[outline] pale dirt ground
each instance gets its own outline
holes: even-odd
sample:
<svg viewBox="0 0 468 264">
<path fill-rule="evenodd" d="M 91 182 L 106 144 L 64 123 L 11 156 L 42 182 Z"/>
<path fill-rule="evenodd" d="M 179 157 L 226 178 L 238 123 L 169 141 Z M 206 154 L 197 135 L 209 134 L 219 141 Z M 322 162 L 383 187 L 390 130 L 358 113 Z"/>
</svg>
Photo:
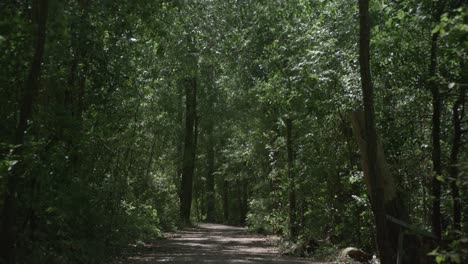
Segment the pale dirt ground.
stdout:
<svg viewBox="0 0 468 264">
<path fill-rule="evenodd" d="M 178 232 L 166 235 L 167 239 L 159 240 L 146 244 L 138 246 L 136 252 L 115 263 L 121 264 L 130 263 L 134 264 L 153 263 L 222 263 L 265 263 L 300 264 L 311 263 L 318 264 L 321 262 L 313 262 L 303 258 L 284 256 L 280 255 L 278 247 L 275 246 L 275 241 L 279 238 L 272 236 L 265 236 L 249 234 L 245 228 L 214 224 L 199 224 L 197 228 L 188 228 Z"/>
</svg>

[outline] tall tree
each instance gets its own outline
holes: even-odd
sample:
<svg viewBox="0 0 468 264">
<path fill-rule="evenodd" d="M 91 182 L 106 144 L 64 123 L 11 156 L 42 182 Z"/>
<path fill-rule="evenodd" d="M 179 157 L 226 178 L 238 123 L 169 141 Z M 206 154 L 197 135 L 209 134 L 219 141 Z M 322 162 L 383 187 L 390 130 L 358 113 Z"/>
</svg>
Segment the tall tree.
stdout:
<svg viewBox="0 0 468 264">
<path fill-rule="evenodd" d="M 442 177 L 441 150 L 440 138 L 442 103 L 442 97 L 440 93 L 439 85 L 437 79 L 438 41 L 440 34 L 439 30 L 431 34 L 431 42 L 429 76 L 428 84 L 432 95 L 432 106 L 433 110 L 432 115 L 432 155 L 433 171 L 434 173 L 432 179 L 432 195 L 433 197 L 431 222 L 433 234 L 440 240 L 442 235 L 440 205 L 442 181 L 440 178 Z M 443 10 L 445 1 L 432 1 L 432 16 L 435 23 L 439 23 Z"/>
<path fill-rule="evenodd" d="M 213 132 L 213 126 L 209 126 L 206 131 L 208 139 L 207 146 L 207 162 L 206 181 L 207 179 L 206 186 L 206 220 L 209 222 L 215 222 L 215 177 L 214 172 L 215 160 L 215 156 Z"/>
<path fill-rule="evenodd" d="M 181 221 L 185 224 L 190 224 L 191 207 L 192 201 L 193 179 L 195 165 L 196 147 L 196 139 L 197 135 L 196 130 L 196 118 L 197 81 L 195 77 L 191 77 L 184 80 L 184 84 L 186 100 L 185 121 L 185 134 L 184 145 L 183 164 L 180 195 L 180 215 Z"/>
<path fill-rule="evenodd" d="M 205 83 L 206 91 L 206 107 L 205 111 L 206 127 L 206 137 L 207 141 L 206 152 L 207 165 L 206 170 L 206 218 L 208 222 L 215 222 L 215 153 L 215 142 L 214 121 L 215 117 L 213 113 L 214 109 L 215 100 L 214 81 L 214 69 L 212 64 L 206 66 L 206 85 Z"/>
<path fill-rule="evenodd" d="M 450 162 L 449 175 L 451 179 L 451 184 L 453 207 L 453 228 L 457 231 L 461 231 L 461 215 L 462 211 L 460 198 L 459 181 L 459 176 L 458 178 L 459 170 L 459 154 L 462 143 L 462 137 L 463 133 L 462 128 L 462 122 L 465 110 L 465 104 L 466 88 L 462 85 L 460 85 L 458 97 L 454 104 L 452 108 L 452 113 L 453 135 L 451 151 L 450 158 Z"/>
<path fill-rule="evenodd" d="M 286 136 L 287 158 L 287 171 L 289 183 L 288 197 L 289 203 L 289 226 L 290 236 L 293 241 L 297 240 L 298 234 L 297 210 L 296 205 L 296 190 L 294 166 L 293 138 L 293 120 L 289 117 L 285 120 L 286 126 Z"/>
<path fill-rule="evenodd" d="M 388 237 L 386 218 L 384 187 L 383 177 L 379 173 L 377 166 L 377 134 L 375 124 L 374 101 L 374 94 L 370 66 L 370 25 L 369 0 L 359 0 L 359 16 L 360 20 L 359 49 L 359 61 L 364 109 L 365 137 L 367 141 L 367 145 L 366 154 L 363 158 L 367 164 L 371 188 L 370 192 L 371 196 L 371 200 L 377 231 L 377 242 L 380 255 L 381 263 L 386 264 L 395 263 L 396 257 L 392 251 Z"/>
<path fill-rule="evenodd" d="M 17 214 L 16 210 L 17 206 L 17 190 L 20 178 L 26 173 L 26 165 L 23 159 L 25 139 L 25 135 L 29 124 L 33 115 L 34 99 L 39 89 L 43 56 L 45 47 L 48 12 L 48 0 L 34 0 L 32 3 L 33 23 L 34 53 L 30 67 L 29 73 L 24 86 L 22 98 L 20 103 L 19 118 L 15 131 L 14 142 L 15 148 L 13 152 L 13 158 L 18 160 L 12 168 L 9 175 L 7 188 L 3 203 L 2 220 L 2 224 L 0 232 L 0 243 L 1 257 L 5 263 L 11 264 L 16 263 L 16 258 L 15 254 L 16 250 Z"/>
</svg>

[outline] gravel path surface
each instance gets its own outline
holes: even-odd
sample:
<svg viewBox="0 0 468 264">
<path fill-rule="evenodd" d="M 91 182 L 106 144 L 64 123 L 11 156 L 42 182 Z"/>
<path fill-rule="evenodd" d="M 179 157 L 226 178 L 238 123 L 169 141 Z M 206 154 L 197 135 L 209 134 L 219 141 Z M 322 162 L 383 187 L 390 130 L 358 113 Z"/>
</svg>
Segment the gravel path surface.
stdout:
<svg viewBox="0 0 468 264">
<path fill-rule="evenodd" d="M 167 234 L 167 239 L 156 241 L 152 243 L 139 246 L 136 252 L 118 263 L 224 263 L 281 263 L 288 264 L 311 263 L 317 264 L 320 262 L 312 262 L 302 258 L 283 256 L 279 255 L 279 250 L 275 245 L 276 237 L 272 236 L 266 236 L 254 235 L 247 233 L 245 228 L 236 227 L 216 224 L 199 224 L 198 228 L 188 228 L 176 233 Z"/>
</svg>

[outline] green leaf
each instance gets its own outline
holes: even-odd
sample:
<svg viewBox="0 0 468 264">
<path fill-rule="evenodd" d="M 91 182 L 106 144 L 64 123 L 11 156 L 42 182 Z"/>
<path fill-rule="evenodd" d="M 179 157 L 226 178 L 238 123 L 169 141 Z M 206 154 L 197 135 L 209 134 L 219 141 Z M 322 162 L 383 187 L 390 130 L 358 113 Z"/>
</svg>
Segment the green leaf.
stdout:
<svg viewBox="0 0 468 264">
<path fill-rule="evenodd" d="M 309 76 L 310 78 L 315 80 L 319 80 L 319 76 L 317 74 L 313 73 L 311 74 L 309 74 Z"/>
<path fill-rule="evenodd" d="M 0 170 L 2 170 L 8 167 L 9 166 L 9 162 L 6 160 L 0 160 Z"/>
<path fill-rule="evenodd" d="M 445 182 L 445 178 L 442 176 L 438 175 L 437 177 L 436 175 L 436 179 L 441 182 Z"/>
<path fill-rule="evenodd" d="M 445 256 L 439 255 L 437 256 L 436 257 L 436 261 L 437 263 L 441 263 L 445 260 Z"/>
<path fill-rule="evenodd" d="M 397 18 L 401 20 L 403 20 L 405 17 L 405 12 L 404 11 L 400 9 L 397 14 Z"/>
<path fill-rule="evenodd" d="M 390 19 L 385 22 L 385 24 L 387 27 L 391 27 L 393 23 L 393 21 L 391 17 Z"/>
</svg>

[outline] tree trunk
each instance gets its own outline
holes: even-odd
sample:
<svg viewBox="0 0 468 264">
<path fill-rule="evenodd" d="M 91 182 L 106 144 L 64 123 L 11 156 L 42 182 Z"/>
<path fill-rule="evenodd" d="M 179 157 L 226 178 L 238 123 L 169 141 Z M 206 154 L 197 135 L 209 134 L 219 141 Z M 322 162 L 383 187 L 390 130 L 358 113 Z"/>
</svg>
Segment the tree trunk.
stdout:
<svg viewBox="0 0 468 264">
<path fill-rule="evenodd" d="M 214 89 L 215 88 L 214 81 L 214 70 L 213 65 L 209 64 L 206 67 L 206 108 L 207 112 L 205 113 L 206 121 L 207 154 L 206 187 L 206 220 L 209 222 L 215 222 L 215 174 L 214 176 L 215 168 L 215 137 L 213 136 L 214 124 L 215 115 L 214 117 L 215 92 Z"/>
<path fill-rule="evenodd" d="M 183 224 L 190 224 L 190 218 L 192 199 L 193 179 L 195 163 L 196 135 L 196 96 L 197 84 L 195 78 L 189 78 L 185 80 L 186 106 L 186 113 L 184 149 L 182 175 L 180 191 L 180 217 Z"/>
<path fill-rule="evenodd" d="M 384 156 L 384 151 L 381 143 L 377 138 L 376 157 L 376 163 L 377 173 L 383 182 L 384 190 L 384 203 L 386 214 L 404 222 L 408 222 L 408 216 L 403 203 L 397 190 L 395 180 L 393 176 L 390 172 Z M 358 143 L 362 157 L 366 157 L 368 149 L 367 143 L 368 143 L 365 132 L 365 128 L 364 113 L 360 112 L 354 112 L 352 119 L 354 133 Z M 399 233 L 401 233 L 401 227 L 393 222 L 387 220 L 386 224 L 387 232 L 387 239 L 393 255 L 397 254 Z M 366 160 L 362 158 L 361 163 L 364 174 L 364 180 L 369 191 L 369 194 L 372 195 L 372 185 L 369 172 L 369 166 Z M 373 203 L 372 198 L 371 201 Z"/>
<path fill-rule="evenodd" d="M 211 124 L 207 130 L 208 143 L 207 156 L 207 210 L 207 221 L 212 223 L 215 219 L 215 200 L 214 177 L 214 154 L 213 133 L 213 128 Z"/>
<path fill-rule="evenodd" d="M 270 194 L 271 192 L 270 198 L 272 202 L 272 210 L 275 215 L 281 206 L 281 199 L 282 201 L 281 194 L 280 185 L 281 181 L 276 172 L 275 171 L 275 167 L 277 164 L 279 157 L 279 152 L 275 145 L 276 145 L 276 142 L 280 136 L 280 130 L 276 125 L 274 131 L 275 132 L 274 136 L 271 138 L 269 143 L 270 147 L 269 151 L 267 153 L 266 159 L 268 162 L 268 169 L 266 175 L 266 177 L 270 179 Z M 281 225 L 278 225 L 277 221 L 273 221 L 272 232 L 278 235 L 281 229 Z"/>
<path fill-rule="evenodd" d="M 371 77 L 370 64 L 370 36 L 369 13 L 369 0 L 359 0 L 360 33 L 359 50 L 360 71 L 364 105 L 365 137 L 367 141 L 366 152 L 362 159 L 368 164 L 368 172 L 371 188 L 370 193 L 377 231 L 377 242 L 382 264 L 391 264 L 395 263 L 396 255 L 392 250 L 387 233 L 386 213 L 385 206 L 384 181 L 377 168 L 377 138 L 375 124 L 375 119 L 373 97 L 374 97 Z"/>
<path fill-rule="evenodd" d="M 295 241 L 298 235 L 298 231 L 296 215 L 296 193 L 295 180 L 294 167 L 293 169 L 294 163 L 294 159 L 292 135 L 292 120 L 289 118 L 285 120 L 286 126 L 286 134 L 287 156 L 287 170 L 289 182 L 289 192 L 288 196 L 289 200 L 289 226 L 290 236 L 291 240 Z"/>
<path fill-rule="evenodd" d="M 183 89 L 179 89 L 182 90 L 178 92 L 178 100 L 177 115 L 176 115 L 178 125 L 180 121 L 181 128 L 178 132 L 175 144 L 176 146 L 176 156 L 175 160 L 176 160 L 175 166 L 176 170 L 173 180 L 175 186 L 181 184 L 181 178 L 183 171 L 183 160 L 178 157 L 183 157 L 184 149 L 185 132 L 183 128 L 183 124 L 185 123 L 184 109 L 183 104 L 184 106 L 184 96 L 185 92 Z M 181 188 L 177 188 L 177 196 L 180 197 L 181 195 Z"/>
<path fill-rule="evenodd" d="M 2 220 L 2 224 L 0 232 L 0 243 L 1 257 L 5 263 L 12 264 L 16 262 L 15 247 L 16 249 L 16 219 L 17 195 L 19 179 L 25 173 L 25 164 L 22 156 L 25 142 L 25 133 L 28 127 L 28 122 L 32 116 L 34 98 L 39 88 L 39 81 L 41 73 L 41 67 L 45 45 L 46 33 L 46 28 L 48 13 L 48 0 L 36 0 L 32 2 L 35 45 L 34 53 L 28 76 L 25 83 L 17 127 L 15 131 L 14 144 L 16 147 L 13 153 L 13 157 L 19 161 L 11 169 L 7 184 L 3 205 Z"/>
<path fill-rule="evenodd" d="M 452 111 L 452 120 L 454 129 L 453 134 L 453 139 L 450 158 L 450 162 L 449 175 L 451 179 L 451 185 L 453 205 L 453 226 L 454 230 L 461 231 L 461 210 L 460 193 L 458 183 L 457 184 L 459 171 L 458 166 L 458 156 L 461 144 L 462 144 L 462 128 L 461 126 L 463 114 L 460 114 L 460 109 L 464 110 L 465 96 L 466 90 L 464 86 L 460 86 L 460 91 L 459 96 L 453 106 Z"/>
<path fill-rule="evenodd" d="M 429 76 L 429 85 L 432 95 L 432 105 L 433 109 L 432 118 L 432 159 L 434 174 L 432 178 L 432 194 L 433 198 L 431 224 L 433 233 L 440 241 L 442 232 L 441 227 L 440 197 L 441 195 L 441 182 L 438 178 L 442 176 L 441 157 L 440 134 L 440 124 L 442 101 L 438 85 L 435 79 L 437 70 L 437 43 L 439 35 L 439 31 L 432 34 L 431 44 L 431 48 Z M 436 21 L 440 20 L 440 15 L 437 15 Z"/>
<path fill-rule="evenodd" d="M 433 126 L 432 131 L 432 141 L 433 145 L 432 152 L 432 159 L 434 174 L 432 178 L 432 195 L 433 197 L 431 222 L 433 235 L 434 234 L 440 241 L 442 232 L 441 227 L 441 215 L 440 208 L 441 186 L 441 180 L 437 179 L 442 175 L 441 160 L 440 133 L 441 100 L 439 91 L 435 84 L 432 85 L 436 87 L 431 88 L 433 99 L 432 103 L 433 109 L 432 122 Z"/>
<path fill-rule="evenodd" d="M 224 223 L 228 223 L 229 221 L 229 182 L 226 180 L 224 180 L 223 183 L 223 215 Z"/>
<path fill-rule="evenodd" d="M 243 191 L 244 189 L 243 195 L 243 199 L 245 211 L 244 218 L 244 224 L 246 223 L 247 219 L 247 214 L 249 210 L 249 181 L 247 177 L 243 182 Z"/>
<path fill-rule="evenodd" d="M 236 179 L 236 193 L 237 203 L 239 206 L 239 214 L 238 223 L 241 223 L 242 221 L 243 209 L 242 192 L 242 188 L 241 183 L 239 179 Z"/>
</svg>

